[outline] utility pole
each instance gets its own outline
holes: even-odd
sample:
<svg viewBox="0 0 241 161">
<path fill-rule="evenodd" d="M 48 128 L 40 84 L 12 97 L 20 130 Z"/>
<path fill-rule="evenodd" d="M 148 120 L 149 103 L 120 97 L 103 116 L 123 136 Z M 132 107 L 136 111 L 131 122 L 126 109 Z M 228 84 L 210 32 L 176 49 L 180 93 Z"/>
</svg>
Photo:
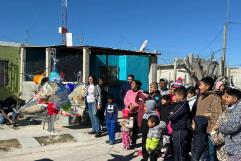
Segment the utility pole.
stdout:
<svg viewBox="0 0 241 161">
<path fill-rule="evenodd" d="M 231 0 L 227 0 L 227 19 L 224 25 L 223 45 L 223 50 L 222 63 L 223 61 L 222 75 L 225 76 L 226 74 L 226 59 L 227 43 L 227 34 L 228 30 L 229 18 L 230 14 L 229 13 L 229 3 L 230 5 L 229 1 Z"/>
<path fill-rule="evenodd" d="M 227 43 L 227 33 L 228 27 L 228 23 L 227 21 L 224 25 L 224 33 L 223 37 L 224 35 L 223 40 L 223 49 L 222 64 L 220 65 L 223 65 L 222 71 L 222 75 L 225 76 L 226 75 L 225 71 L 226 67 L 226 57 Z"/>
<path fill-rule="evenodd" d="M 62 22 L 61 30 L 62 38 L 62 44 L 66 45 L 67 44 L 66 39 L 66 33 L 68 32 L 67 21 L 67 10 L 68 6 L 67 5 L 68 1 L 66 0 L 61 0 L 61 6 Z"/>
<path fill-rule="evenodd" d="M 177 72 L 177 68 L 178 62 L 176 61 L 178 61 L 176 57 L 174 60 L 174 65 L 173 78 L 173 82 L 177 81 L 176 80 Z"/>
</svg>

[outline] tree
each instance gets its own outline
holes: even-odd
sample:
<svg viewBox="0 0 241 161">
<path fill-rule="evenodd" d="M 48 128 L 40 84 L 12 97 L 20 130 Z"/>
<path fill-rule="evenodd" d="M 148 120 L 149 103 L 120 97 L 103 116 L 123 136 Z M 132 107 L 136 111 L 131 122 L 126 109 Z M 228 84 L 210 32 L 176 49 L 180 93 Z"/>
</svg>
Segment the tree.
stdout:
<svg viewBox="0 0 241 161">
<path fill-rule="evenodd" d="M 183 62 L 179 65 L 184 68 L 191 78 L 191 85 L 195 85 L 200 80 L 204 77 L 209 76 L 215 79 L 214 80 L 218 79 L 217 78 L 217 68 L 218 64 L 215 60 L 214 62 L 214 53 L 212 53 L 210 59 L 207 61 L 201 59 L 198 55 L 197 58 L 193 58 L 192 54 L 184 58 Z"/>
</svg>

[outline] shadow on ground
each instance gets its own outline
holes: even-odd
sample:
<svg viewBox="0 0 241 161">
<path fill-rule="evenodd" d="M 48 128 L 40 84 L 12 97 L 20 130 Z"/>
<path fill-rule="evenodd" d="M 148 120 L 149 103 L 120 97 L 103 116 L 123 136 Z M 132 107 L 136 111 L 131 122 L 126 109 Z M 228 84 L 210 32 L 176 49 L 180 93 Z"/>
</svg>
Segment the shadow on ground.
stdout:
<svg viewBox="0 0 241 161">
<path fill-rule="evenodd" d="M 16 123 L 16 126 L 21 126 L 36 125 L 40 125 L 42 122 L 42 120 L 38 118 L 34 117 L 28 117 L 30 118 L 18 120 Z"/>
<path fill-rule="evenodd" d="M 37 161 L 53 161 L 53 160 L 46 158 L 42 158 L 44 159 L 34 160 Z"/>
<path fill-rule="evenodd" d="M 132 159 L 136 157 L 134 154 L 136 152 L 134 152 L 130 154 L 125 156 L 114 154 L 110 154 L 113 158 L 114 159 L 109 159 L 106 161 L 127 161 Z"/>
</svg>

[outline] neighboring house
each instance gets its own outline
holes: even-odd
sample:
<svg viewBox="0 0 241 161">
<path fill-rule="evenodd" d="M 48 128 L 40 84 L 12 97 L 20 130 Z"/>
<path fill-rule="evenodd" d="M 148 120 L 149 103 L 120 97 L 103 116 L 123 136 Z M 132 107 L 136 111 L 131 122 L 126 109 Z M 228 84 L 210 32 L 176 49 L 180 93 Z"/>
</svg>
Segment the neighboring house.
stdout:
<svg viewBox="0 0 241 161">
<path fill-rule="evenodd" d="M 21 44 L 17 43 L 12 43 L 4 42 L 0 41 L 0 99 L 7 97 L 5 96 L 16 95 L 20 92 L 20 81 L 19 83 L 20 77 L 20 63 L 21 59 L 20 58 L 21 48 Z"/>
<path fill-rule="evenodd" d="M 184 58 L 180 59 L 177 59 L 177 57 L 173 63 L 173 64 L 162 65 L 158 65 L 157 68 L 157 79 L 158 83 L 160 78 L 165 78 L 171 83 L 175 82 L 175 80 L 179 77 L 181 77 L 186 85 L 190 85 L 192 84 L 192 80 L 185 68 L 183 68 L 182 64 L 184 64 Z M 201 59 L 201 64 L 200 69 L 205 72 L 203 74 L 205 75 L 208 70 L 209 75 L 211 73 L 218 76 L 219 74 L 219 65 L 217 61 L 212 61 L 211 65 L 209 60 Z M 194 58 L 192 54 L 189 55 L 190 63 L 195 71 L 196 69 L 197 71 L 197 63 L 199 58 L 195 57 Z M 196 75 L 199 80 L 202 78 L 202 77 L 199 72 Z M 210 66 L 207 65 L 210 64 Z"/>
<path fill-rule="evenodd" d="M 169 85 L 173 83 L 178 77 L 181 77 L 183 80 L 185 84 L 189 84 L 189 81 L 190 77 L 188 73 L 186 72 L 184 68 L 177 67 L 176 71 L 175 69 L 174 71 L 174 65 L 172 64 L 167 64 L 165 65 L 158 65 L 157 68 L 157 82 L 159 82 L 160 78 L 166 78 L 168 80 L 169 84 Z"/>
<path fill-rule="evenodd" d="M 240 78 L 241 74 L 241 70 L 240 66 L 239 68 L 232 67 L 228 67 L 227 70 L 227 76 L 230 80 L 229 79 L 230 83 L 232 81 L 234 85 L 240 88 L 241 88 L 241 80 Z"/>
<path fill-rule="evenodd" d="M 2 86 L 0 86 L 0 98 L 4 98 L 10 95 L 15 94 L 15 95 L 21 92 L 23 98 L 27 100 L 31 98 L 34 90 L 34 84 L 32 81 L 32 75 L 39 74 L 45 72 L 48 76 L 51 69 L 51 50 L 52 48 L 56 49 L 56 56 L 59 61 L 57 64 L 57 70 L 63 73 L 64 77 L 64 82 L 76 82 L 77 80 L 76 75 L 80 70 L 83 76 L 83 81 L 87 82 L 89 73 L 98 77 L 102 77 L 107 80 L 107 84 L 112 92 L 113 92 L 116 98 L 119 98 L 119 91 L 124 82 L 127 82 L 127 74 L 134 74 L 136 79 L 140 80 L 143 84 L 142 89 L 148 91 L 149 83 L 156 80 L 156 72 L 157 54 L 153 53 L 125 50 L 101 47 L 89 46 L 74 46 L 70 47 L 62 46 L 45 46 L 41 47 L 35 46 L 21 46 L 20 44 L 17 46 L 0 46 L 0 65 L 4 66 L 8 63 L 8 70 L 0 70 L 0 77 L 8 75 L 8 77 L 0 78 L 0 84 L 2 81 Z M 13 73 L 13 64 L 16 66 Z M 11 71 L 9 70 L 11 65 Z"/>
</svg>

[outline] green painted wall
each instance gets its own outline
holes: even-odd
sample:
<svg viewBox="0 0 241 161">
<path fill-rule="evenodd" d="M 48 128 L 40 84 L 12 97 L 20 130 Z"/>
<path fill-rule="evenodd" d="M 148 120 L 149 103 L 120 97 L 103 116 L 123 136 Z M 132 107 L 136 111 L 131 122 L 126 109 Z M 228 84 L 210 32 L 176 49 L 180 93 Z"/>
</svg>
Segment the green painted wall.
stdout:
<svg viewBox="0 0 241 161">
<path fill-rule="evenodd" d="M 10 47 L 0 46 L 0 60 L 5 60 L 9 61 L 8 68 L 8 85 L 5 87 L 0 87 L 0 99 L 2 99 L 14 94 L 17 95 L 19 91 L 19 78 L 20 54 L 20 48 L 18 47 Z"/>
</svg>

